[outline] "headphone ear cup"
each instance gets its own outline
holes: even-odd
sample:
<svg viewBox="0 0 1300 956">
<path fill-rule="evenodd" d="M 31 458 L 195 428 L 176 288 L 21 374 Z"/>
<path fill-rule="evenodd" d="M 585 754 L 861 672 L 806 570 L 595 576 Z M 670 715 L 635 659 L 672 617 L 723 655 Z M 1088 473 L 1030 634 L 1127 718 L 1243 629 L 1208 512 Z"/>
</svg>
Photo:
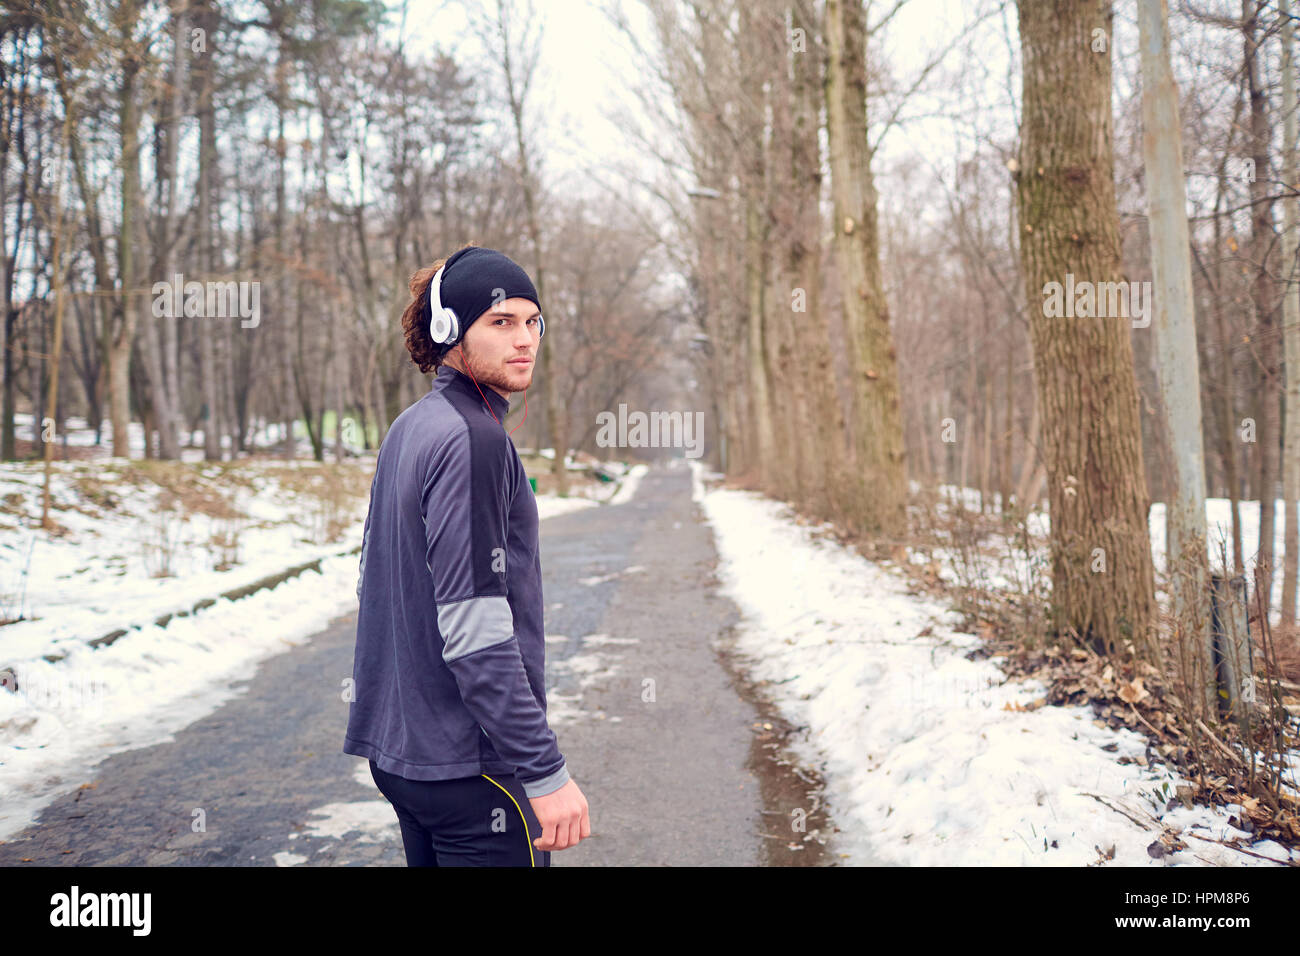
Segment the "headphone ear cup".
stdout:
<svg viewBox="0 0 1300 956">
<path fill-rule="evenodd" d="M 443 308 L 440 312 L 436 312 L 432 317 L 430 327 L 430 337 L 435 343 L 444 344 L 452 342 L 457 338 L 459 330 L 459 324 L 453 310 L 449 308 Z"/>
<path fill-rule="evenodd" d="M 429 293 L 431 314 L 430 329 L 430 337 L 436 344 L 448 344 L 454 342 L 459 334 L 459 323 L 455 313 L 450 307 L 443 307 L 440 294 L 441 280 L 446 267 L 445 262 L 435 273 L 430 282 Z"/>
</svg>

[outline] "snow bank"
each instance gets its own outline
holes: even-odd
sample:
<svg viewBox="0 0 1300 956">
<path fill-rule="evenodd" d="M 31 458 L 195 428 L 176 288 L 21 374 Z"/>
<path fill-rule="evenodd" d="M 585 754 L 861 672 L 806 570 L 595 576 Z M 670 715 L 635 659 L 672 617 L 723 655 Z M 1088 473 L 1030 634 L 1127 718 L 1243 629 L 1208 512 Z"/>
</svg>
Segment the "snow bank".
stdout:
<svg viewBox="0 0 1300 956">
<path fill-rule="evenodd" d="M 1088 707 L 1023 708 L 1043 698 L 1047 689 L 1039 682 L 1008 683 L 995 658 L 973 662 L 964 655 L 981 643 L 975 636 L 954 632 L 955 614 L 926 598 L 908 594 L 904 578 L 794 523 L 786 506 L 749 492 L 719 489 L 704 492 L 701 504 L 714 530 L 720 557 L 719 578 L 744 615 L 737 647 L 789 722 L 808 729 L 795 751 L 825 775 L 828 810 L 842 831 L 834 847 L 849 864 L 1079 866 L 1099 863 L 1113 846 L 1112 866 L 1272 864 L 1193 837 L 1250 839 L 1226 822 L 1240 807 L 1163 810 L 1184 779 L 1162 768 L 1117 763 L 1119 758 L 1144 756 L 1146 739 L 1132 732 L 1098 727 Z M 1160 861 L 1146 853 L 1165 825 L 1181 828 L 1188 847 Z M 1286 861 L 1289 850 L 1271 841 L 1250 846 L 1253 852 Z"/>
</svg>

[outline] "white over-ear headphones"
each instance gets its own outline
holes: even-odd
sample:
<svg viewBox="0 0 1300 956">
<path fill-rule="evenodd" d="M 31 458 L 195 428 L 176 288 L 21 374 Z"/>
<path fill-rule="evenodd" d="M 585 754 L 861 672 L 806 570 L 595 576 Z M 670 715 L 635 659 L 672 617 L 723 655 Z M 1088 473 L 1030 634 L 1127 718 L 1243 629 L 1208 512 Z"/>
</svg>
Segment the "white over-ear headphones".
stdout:
<svg viewBox="0 0 1300 956">
<path fill-rule="evenodd" d="M 431 282 L 429 297 L 431 312 L 430 337 L 436 344 L 447 344 L 456 340 L 459 334 L 459 322 L 455 313 L 451 308 L 442 306 L 440 295 L 441 278 L 445 265 L 437 270 Z"/>
<path fill-rule="evenodd" d="M 442 274 L 445 268 L 445 263 L 435 273 L 431 281 L 429 296 L 429 301 L 431 310 L 430 337 L 436 344 L 448 344 L 454 342 L 459 336 L 460 324 L 455 312 L 449 307 L 444 307 L 441 302 L 440 293 Z M 539 322 L 539 339 L 544 335 L 545 329 L 544 320 L 540 313 L 537 317 Z"/>
</svg>

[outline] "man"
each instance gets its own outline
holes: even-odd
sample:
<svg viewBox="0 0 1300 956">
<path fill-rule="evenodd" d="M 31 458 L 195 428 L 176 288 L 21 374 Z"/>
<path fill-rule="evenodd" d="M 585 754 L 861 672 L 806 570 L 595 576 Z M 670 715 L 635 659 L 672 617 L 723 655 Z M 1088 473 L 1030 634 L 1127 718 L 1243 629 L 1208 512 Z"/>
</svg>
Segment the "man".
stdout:
<svg viewBox="0 0 1300 956">
<path fill-rule="evenodd" d="M 398 815 L 408 866 L 550 866 L 550 851 L 569 848 L 590 835 L 587 802 L 568 770 L 545 714 L 543 605 L 536 502 L 513 442 L 502 426 L 512 393 L 528 389 L 543 327 L 536 290 L 524 270 L 499 251 L 469 246 L 411 277 L 412 300 L 402 317 L 406 345 L 421 372 L 439 369 L 431 390 L 397 417 L 381 444 L 363 536 L 354 681 L 344 752 L 369 758 L 373 778 Z"/>
</svg>

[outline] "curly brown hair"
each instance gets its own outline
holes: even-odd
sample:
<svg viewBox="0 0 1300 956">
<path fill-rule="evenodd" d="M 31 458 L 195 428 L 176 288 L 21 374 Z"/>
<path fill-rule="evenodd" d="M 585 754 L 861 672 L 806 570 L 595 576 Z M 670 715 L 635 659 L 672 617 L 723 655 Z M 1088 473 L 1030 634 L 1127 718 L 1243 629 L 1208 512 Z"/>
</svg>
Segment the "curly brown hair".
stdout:
<svg viewBox="0 0 1300 956">
<path fill-rule="evenodd" d="M 409 289 L 412 299 L 403 312 L 401 322 L 404 333 L 404 341 L 412 360 L 423 374 L 440 367 L 449 349 L 445 346 L 434 343 L 429 334 L 429 327 L 432 316 L 429 299 L 430 283 L 434 275 L 451 256 L 436 260 L 431 266 L 421 267 L 410 276 Z M 461 248 L 476 246 L 474 241 Z"/>
</svg>

